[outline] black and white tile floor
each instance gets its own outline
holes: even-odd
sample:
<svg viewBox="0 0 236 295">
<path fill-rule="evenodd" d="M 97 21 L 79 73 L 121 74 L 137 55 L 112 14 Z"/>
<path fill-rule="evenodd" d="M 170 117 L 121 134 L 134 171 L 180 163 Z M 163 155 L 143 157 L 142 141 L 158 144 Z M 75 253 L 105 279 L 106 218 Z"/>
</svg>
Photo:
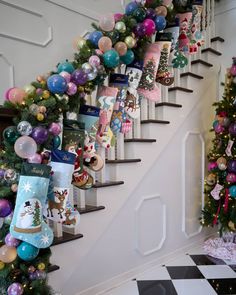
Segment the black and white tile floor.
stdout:
<svg viewBox="0 0 236 295">
<path fill-rule="evenodd" d="M 105 293 L 104 295 L 184 295 L 224 295 L 232 294 L 236 295 L 236 260 L 234 263 L 229 261 L 218 259 L 205 255 L 200 247 L 187 252 L 188 254 L 184 253 L 173 260 L 168 262 L 162 266 L 156 266 L 136 277 L 136 279 L 128 282 L 120 286 Z"/>
</svg>

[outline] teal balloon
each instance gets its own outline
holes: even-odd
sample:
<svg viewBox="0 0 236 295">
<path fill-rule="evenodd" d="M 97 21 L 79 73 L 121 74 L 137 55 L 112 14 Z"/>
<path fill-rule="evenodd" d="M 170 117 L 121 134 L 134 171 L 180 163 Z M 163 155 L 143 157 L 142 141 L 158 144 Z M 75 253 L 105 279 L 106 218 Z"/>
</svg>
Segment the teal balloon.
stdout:
<svg viewBox="0 0 236 295">
<path fill-rule="evenodd" d="M 22 242 L 17 248 L 17 253 L 20 258 L 25 261 L 31 261 L 37 257 L 39 253 L 39 249 L 32 245 L 26 242 Z"/>
<path fill-rule="evenodd" d="M 114 68 L 118 66 L 120 61 L 120 58 L 118 53 L 116 52 L 118 51 L 113 50 L 109 50 L 107 51 L 103 54 L 104 64 L 106 67 L 110 68 Z"/>
<path fill-rule="evenodd" d="M 66 61 L 64 62 L 59 63 L 58 67 L 57 65 L 58 73 L 62 73 L 60 72 L 65 71 L 71 74 L 75 69 L 73 65 L 69 62 Z"/>
<path fill-rule="evenodd" d="M 121 61 L 125 64 L 127 65 L 131 64 L 134 60 L 135 57 L 133 51 L 130 49 L 128 49 L 126 54 L 120 57 Z"/>
<path fill-rule="evenodd" d="M 236 185 L 234 185 L 229 188 L 229 192 L 231 196 L 231 197 L 236 198 Z"/>
<path fill-rule="evenodd" d="M 218 119 L 217 121 L 216 119 L 213 123 L 213 128 L 217 128 L 216 127 L 219 123 Z"/>
<path fill-rule="evenodd" d="M 5 129 L 4 129 L 3 133 L 3 137 L 6 142 L 13 145 L 17 139 L 18 139 L 20 135 L 17 131 L 17 128 L 14 126 L 10 126 Z"/>
<path fill-rule="evenodd" d="M 61 138 L 58 136 L 54 136 L 53 141 L 53 148 L 56 149 L 60 146 L 61 142 Z"/>
</svg>

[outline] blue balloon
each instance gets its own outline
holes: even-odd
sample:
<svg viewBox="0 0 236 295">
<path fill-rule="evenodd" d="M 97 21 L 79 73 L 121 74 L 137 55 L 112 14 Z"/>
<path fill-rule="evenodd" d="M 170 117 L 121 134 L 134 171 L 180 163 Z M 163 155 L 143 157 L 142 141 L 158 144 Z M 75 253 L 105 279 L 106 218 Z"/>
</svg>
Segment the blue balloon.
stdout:
<svg viewBox="0 0 236 295">
<path fill-rule="evenodd" d="M 130 15 L 138 8 L 138 4 L 135 2 L 131 2 L 127 4 L 125 8 L 125 11 L 126 15 Z"/>
<path fill-rule="evenodd" d="M 62 73 L 60 72 L 65 71 L 71 74 L 75 69 L 74 69 L 73 65 L 69 62 L 65 61 L 67 62 L 63 62 L 59 63 L 58 67 L 57 65 L 58 73 Z"/>
<path fill-rule="evenodd" d="M 22 242 L 17 248 L 17 253 L 20 258 L 25 261 L 31 261 L 37 257 L 39 253 L 39 249 L 32 245 L 26 242 Z"/>
<path fill-rule="evenodd" d="M 58 74 L 54 74 L 47 79 L 47 84 L 48 88 L 52 93 L 63 94 L 64 94 L 67 89 L 67 83 L 65 79 L 65 78 Z"/>
<path fill-rule="evenodd" d="M 118 51 L 113 50 L 109 50 L 107 51 L 103 54 L 104 64 L 106 67 L 110 68 L 114 68 L 118 66 L 120 61 L 120 58 L 118 53 L 116 52 Z"/>
<path fill-rule="evenodd" d="M 133 51 L 130 49 L 128 49 L 125 55 L 121 56 L 120 58 L 123 63 L 127 65 L 131 64 L 134 60 L 135 57 Z"/>
<path fill-rule="evenodd" d="M 101 31 L 95 31 L 91 33 L 90 33 L 88 37 L 88 39 L 94 46 L 98 47 L 98 43 L 100 39 L 103 35 Z"/>
<path fill-rule="evenodd" d="M 229 188 L 229 192 L 231 196 L 231 197 L 236 198 L 236 185 L 234 185 Z"/>
<path fill-rule="evenodd" d="M 154 20 L 157 32 L 158 31 L 162 31 L 166 26 L 166 20 L 164 16 L 158 15 L 160 16 L 156 16 L 156 18 Z"/>
</svg>

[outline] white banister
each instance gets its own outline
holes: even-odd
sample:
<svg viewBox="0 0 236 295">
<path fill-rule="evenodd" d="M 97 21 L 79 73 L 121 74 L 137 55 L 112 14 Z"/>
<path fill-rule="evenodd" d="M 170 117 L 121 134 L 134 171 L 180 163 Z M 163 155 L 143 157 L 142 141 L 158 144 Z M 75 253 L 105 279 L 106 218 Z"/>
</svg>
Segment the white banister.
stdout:
<svg viewBox="0 0 236 295">
<path fill-rule="evenodd" d="M 191 72 L 191 62 L 193 58 L 193 55 L 189 54 L 186 56 L 188 59 L 188 63 L 186 67 L 185 68 L 185 72 Z"/>
<path fill-rule="evenodd" d="M 206 0 L 203 0 L 203 4 L 202 19 L 202 34 L 204 41 L 203 49 L 204 48 L 206 48 L 206 8 L 207 10 L 206 4 Z"/>
<path fill-rule="evenodd" d="M 161 87 L 161 101 L 164 102 L 168 102 L 168 87 L 163 85 Z"/>
<path fill-rule="evenodd" d="M 205 40 L 206 44 L 206 48 L 210 47 L 211 31 L 211 0 L 207 0 L 207 12 L 206 10 L 207 16 L 207 23 Z"/>
<path fill-rule="evenodd" d="M 110 147 L 107 151 L 107 156 L 108 160 L 115 160 L 115 147 L 114 146 Z"/>
</svg>

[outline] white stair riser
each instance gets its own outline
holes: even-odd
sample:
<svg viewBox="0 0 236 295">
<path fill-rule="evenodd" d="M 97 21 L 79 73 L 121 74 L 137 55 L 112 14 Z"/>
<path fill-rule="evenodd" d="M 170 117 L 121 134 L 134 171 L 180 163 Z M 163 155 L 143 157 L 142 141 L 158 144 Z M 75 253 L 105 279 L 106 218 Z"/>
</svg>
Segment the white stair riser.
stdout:
<svg viewBox="0 0 236 295">
<path fill-rule="evenodd" d="M 181 78 L 181 86 L 185 88 L 194 90 L 194 91 L 198 89 L 200 87 L 201 83 L 201 79 L 198 79 L 191 76 L 185 76 Z"/>
<path fill-rule="evenodd" d="M 181 108 L 172 107 L 166 106 L 160 106 L 156 108 L 156 118 L 159 120 L 172 120 L 172 118 L 178 114 L 180 112 Z"/>
</svg>

